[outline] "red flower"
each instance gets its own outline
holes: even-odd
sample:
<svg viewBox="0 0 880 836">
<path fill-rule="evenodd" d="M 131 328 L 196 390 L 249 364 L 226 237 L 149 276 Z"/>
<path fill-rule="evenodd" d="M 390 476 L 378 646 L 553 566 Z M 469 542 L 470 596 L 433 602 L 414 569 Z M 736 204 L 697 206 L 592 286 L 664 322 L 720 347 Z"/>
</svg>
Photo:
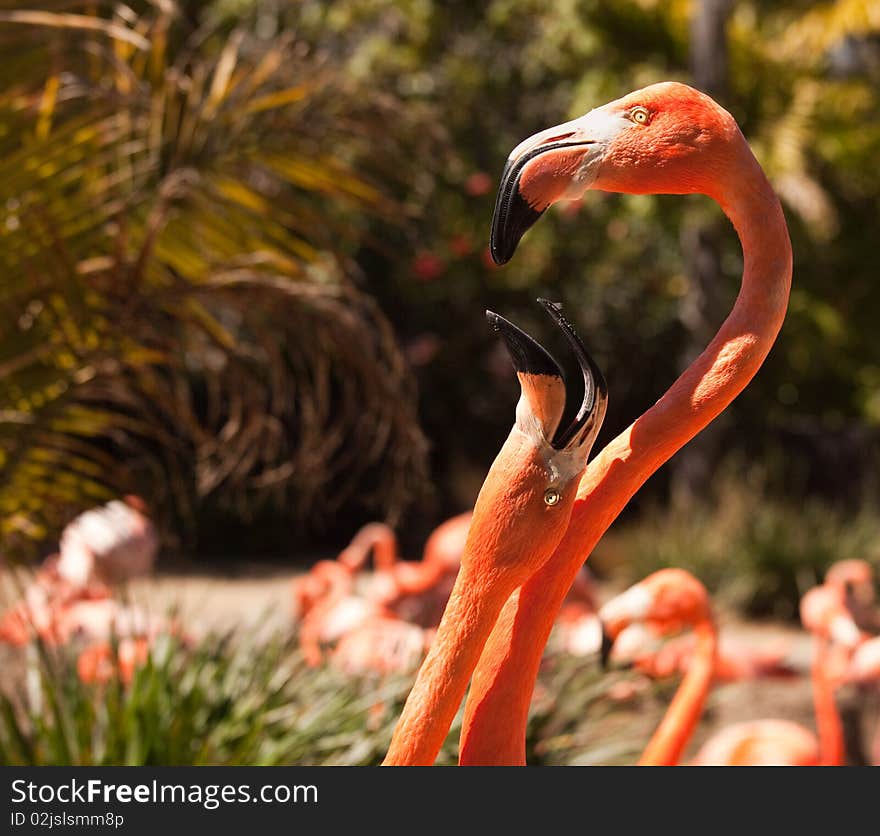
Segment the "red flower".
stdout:
<svg viewBox="0 0 880 836">
<path fill-rule="evenodd" d="M 466 192 L 472 196 L 481 196 L 486 194 L 492 189 L 493 183 L 492 178 L 485 172 L 479 171 L 471 174 L 466 180 L 464 186 Z"/>
<path fill-rule="evenodd" d="M 416 277 L 423 282 L 427 282 L 434 281 L 442 275 L 445 269 L 445 265 L 442 259 L 430 252 L 423 251 L 417 254 L 412 263 L 411 268 Z"/>
<path fill-rule="evenodd" d="M 473 248 L 473 243 L 469 237 L 463 234 L 460 234 L 453 237 L 449 244 L 450 249 L 453 254 L 460 258 L 464 258 L 472 252 Z"/>
</svg>

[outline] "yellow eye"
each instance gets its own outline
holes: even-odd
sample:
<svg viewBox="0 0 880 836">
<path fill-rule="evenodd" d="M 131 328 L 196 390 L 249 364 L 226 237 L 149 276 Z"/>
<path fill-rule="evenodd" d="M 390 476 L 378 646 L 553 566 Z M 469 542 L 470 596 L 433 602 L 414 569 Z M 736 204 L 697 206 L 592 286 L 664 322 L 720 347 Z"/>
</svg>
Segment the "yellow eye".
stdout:
<svg viewBox="0 0 880 836">
<path fill-rule="evenodd" d="M 646 124 L 649 120 L 649 112 L 643 107 L 636 107 L 631 113 L 631 117 L 633 121 L 639 124 Z"/>
<path fill-rule="evenodd" d="M 544 495 L 544 499 L 545 503 L 549 506 L 553 506 L 559 503 L 561 496 L 558 490 L 551 488 L 546 491 Z"/>
</svg>

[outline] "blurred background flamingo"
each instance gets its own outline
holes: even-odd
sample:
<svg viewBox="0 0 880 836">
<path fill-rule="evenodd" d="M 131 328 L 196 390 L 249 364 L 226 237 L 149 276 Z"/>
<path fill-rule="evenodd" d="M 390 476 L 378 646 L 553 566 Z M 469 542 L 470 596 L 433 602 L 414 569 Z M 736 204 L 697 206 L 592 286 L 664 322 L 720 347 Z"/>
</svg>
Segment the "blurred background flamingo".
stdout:
<svg viewBox="0 0 880 836">
<path fill-rule="evenodd" d="M 136 667 L 146 660 L 150 645 L 158 636 L 176 629 L 165 617 L 159 617 L 124 599 L 124 584 L 152 572 L 158 548 L 158 538 L 141 497 L 127 496 L 86 512 L 73 520 L 62 532 L 58 554 L 47 558 L 23 591 L 20 600 L 0 616 L 0 641 L 21 647 L 36 639 L 48 645 L 71 645 L 82 648 L 77 668 L 83 681 L 106 681 L 118 670 L 126 682 L 130 680 Z M 118 669 L 112 658 L 114 646 L 118 655 Z"/>
<path fill-rule="evenodd" d="M 840 684 L 860 678 L 873 681 L 876 672 L 872 642 L 863 640 L 837 589 L 822 585 L 807 592 L 802 605 L 804 625 L 815 635 L 815 649 L 811 672 L 818 737 L 808 729 L 784 719 L 746 721 L 729 726 L 702 744 L 691 762 L 696 765 L 841 765 L 845 760 L 843 731 L 834 695 Z M 661 636 L 687 628 L 694 630 L 696 643 L 687 663 L 682 666 L 683 679 L 664 717 L 640 759 L 642 765 L 677 765 L 697 726 L 716 673 L 718 657 L 718 633 L 706 590 L 696 578 L 682 570 L 669 569 L 657 572 L 606 603 L 600 611 L 607 638 L 604 652 L 609 655 L 616 639 L 634 624 L 644 624 Z M 853 651 L 861 645 L 865 647 L 863 664 L 853 664 Z"/>
<path fill-rule="evenodd" d="M 398 553 L 396 536 L 390 526 L 372 522 L 357 532 L 349 545 L 333 560 L 318 561 L 309 571 L 292 580 L 293 619 L 298 631 L 300 647 L 309 665 L 316 666 L 325 658 L 324 650 L 331 650 L 330 659 L 348 672 L 398 672 L 412 669 L 430 645 L 460 567 L 460 561 L 472 515 L 470 511 L 443 522 L 428 538 L 420 561 L 404 561 Z M 598 653 L 602 631 L 597 616 L 597 589 L 587 567 L 582 567 L 560 611 L 554 635 L 554 649 L 581 657 Z M 373 570 L 369 571 L 370 555 L 373 559 Z"/>
</svg>

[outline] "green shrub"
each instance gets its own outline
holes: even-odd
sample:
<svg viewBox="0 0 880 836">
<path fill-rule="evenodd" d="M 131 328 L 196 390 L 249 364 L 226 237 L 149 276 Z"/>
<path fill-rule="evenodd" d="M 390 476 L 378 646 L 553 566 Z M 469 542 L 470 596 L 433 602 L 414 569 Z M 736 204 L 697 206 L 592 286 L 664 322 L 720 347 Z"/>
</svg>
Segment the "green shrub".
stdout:
<svg viewBox="0 0 880 836">
<path fill-rule="evenodd" d="M 880 562 L 880 515 L 867 503 L 858 514 L 836 510 L 818 501 L 788 502 L 768 499 L 764 492 L 745 481 L 740 484 L 725 478 L 715 497 L 695 503 L 674 503 L 667 509 L 652 509 L 613 535 L 613 566 L 608 566 L 601 552 L 596 565 L 619 573 L 626 582 L 633 582 L 658 569 L 670 566 L 682 567 L 694 573 L 721 602 L 750 615 L 796 618 L 799 599 L 807 589 L 821 581 L 829 565 L 838 560 L 858 557 Z"/>
<path fill-rule="evenodd" d="M 380 681 L 348 678 L 328 667 L 313 670 L 306 666 L 290 638 L 275 637 L 264 643 L 236 640 L 229 636 L 212 636 L 190 648 L 171 638 L 158 645 L 127 687 L 115 680 L 105 685 L 83 685 L 76 673 L 75 656 L 67 650 L 32 645 L 17 662 L 25 668 L 23 676 L 7 677 L 0 692 L 0 762 L 15 765 L 182 765 L 369 764 L 381 761 L 412 678 L 396 677 Z"/>
</svg>

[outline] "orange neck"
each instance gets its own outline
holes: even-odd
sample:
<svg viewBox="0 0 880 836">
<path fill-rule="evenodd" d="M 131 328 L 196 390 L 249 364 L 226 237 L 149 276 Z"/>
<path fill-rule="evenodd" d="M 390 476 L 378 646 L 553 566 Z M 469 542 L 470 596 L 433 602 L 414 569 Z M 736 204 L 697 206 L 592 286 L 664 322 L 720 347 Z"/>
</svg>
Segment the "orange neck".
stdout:
<svg viewBox="0 0 880 836">
<path fill-rule="evenodd" d="M 495 590 L 485 583 L 479 573 L 462 567 L 445 610 L 434 641 L 421 667 L 396 728 L 383 765 L 412 766 L 433 764 L 454 719 L 483 646 L 510 591 L 507 587 Z"/>
<path fill-rule="evenodd" d="M 825 639 L 817 637 L 815 654 L 811 673 L 815 716 L 819 742 L 821 766 L 840 766 L 844 764 L 845 758 L 844 734 L 841 719 L 836 705 L 833 682 L 827 671 L 828 645 Z"/>
<path fill-rule="evenodd" d="M 461 763 L 523 764 L 528 709 L 543 650 L 560 607 L 575 576 L 587 556 L 635 492 L 670 457 L 716 417 L 743 390 L 767 356 L 784 319 L 791 283 L 792 261 L 791 247 L 781 206 L 745 142 L 739 168 L 714 195 L 737 229 L 744 252 L 744 271 L 741 289 L 734 307 L 712 342 L 653 407 L 618 436 L 592 461 L 582 479 L 570 524 L 562 541 L 548 561 L 505 606 L 476 669 L 466 705 L 461 744 Z"/>
<path fill-rule="evenodd" d="M 702 714 L 704 704 L 711 687 L 716 665 L 717 633 L 711 618 L 694 626 L 697 642 L 691 663 L 664 717 L 640 758 L 639 766 L 672 766 L 678 764 L 685 749 Z"/>
<path fill-rule="evenodd" d="M 359 530 L 350 544 L 339 556 L 339 562 L 354 570 L 359 570 L 363 568 L 372 549 L 374 557 L 374 566 L 377 571 L 389 571 L 397 562 L 397 541 L 393 530 L 383 523 L 371 523 Z"/>
</svg>

